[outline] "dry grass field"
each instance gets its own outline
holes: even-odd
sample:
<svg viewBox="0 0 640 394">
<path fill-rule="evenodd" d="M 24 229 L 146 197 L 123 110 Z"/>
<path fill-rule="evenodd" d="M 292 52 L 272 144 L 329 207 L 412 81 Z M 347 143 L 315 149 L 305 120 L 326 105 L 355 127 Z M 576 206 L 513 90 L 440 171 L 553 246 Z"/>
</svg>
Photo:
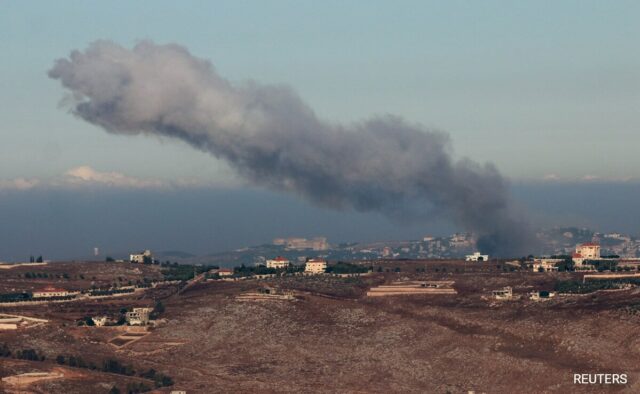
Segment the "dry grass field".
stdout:
<svg viewBox="0 0 640 394">
<path fill-rule="evenodd" d="M 158 266 L 137 264 L 108 262 L 55 262 L 44 265 L 20 266 L 9 269 L 0 269 L 0 293 L 31 291 L 41 289 L 47 286 L 61 287 L 68 290 L 80 290 L 89 288 L 93 285 L 100 287 L 118 283 L 125 285 L 130 281 L 133 283 L 146 277 L 150 279 L 157 279 L 161 277 Z"/>
<path fill-rule="evenodd" d="M 110 357 L 131 365 L 138 371 L 152 369 L 170 375 L 175 384 L 158 392 L 181 389 L 191 393 L 239 392 L 446 393 L 601 393 L 640 393 L 640 317 L 635 312 L 640 299 L 638 288 L 616 291 L 601 291 L 585 295 L 558 296 L 544 301 L 533 301 L 525 297 L 531 290 L 551 290 L 556 278 L 569 278 L 578 274 L 542 274 L 526 272 L 505 272 L 487 264 L 472 266 L 465 262 L 431 263 L 427 272 L 416 272 L 417 262 L 384 263 L 383 272 L 354 278 L 320 277 L 289 277 L 231 282 L 213 281 L 197 283 L 182 292 L 153 289 L 140 295 L 109 300 L 18 308 L 22 314 L 50 319 L 49 324 L 13 331 L 0 331 L 0 341 L 15 349 L 34 348 L 46 356 L 45 362 L 0 358 L 0 377 L 24 373 L 69 370 L 62 378 L 36 381 L 18 389 L 4 382 L 0 388 L 6 392 L 63 393 L 107 393 L 115 385 L 124 393 L 127 386 L 139 382 L 153 383 L 142 378 L 56 365 L 56 355 L 77 355 L 98 365 Z M 73 323 L 82 316 L 100 313 L 116 313 L 121 307 L 151 305 L 160 298 L 165 306 L 158 325 L 141 334 L 126 334 L 123 327 L 78 327 Z M 458 294 L 365 297 L 369 287 L 401 280 L 451 280 Z M 627 373 L 629 382 L 625 385 L 573 385 L 573 373 L 596 373 Z M 241 302 L 235 296 L 267 287 L 293 293 L 296 299 Z M 489 292 L 510 285 L 519 299 L 504 301 L 492 299 Z M 430 269 L 443 263 L 446 271 Z"/>
</svg>

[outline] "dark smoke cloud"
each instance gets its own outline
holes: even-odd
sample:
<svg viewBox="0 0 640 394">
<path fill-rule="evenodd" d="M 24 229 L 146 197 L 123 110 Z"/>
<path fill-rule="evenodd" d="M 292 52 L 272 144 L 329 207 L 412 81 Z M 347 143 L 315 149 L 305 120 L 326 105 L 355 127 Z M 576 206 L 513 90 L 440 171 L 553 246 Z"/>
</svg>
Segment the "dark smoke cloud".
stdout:
<svg viewBox="0 0 640 394">
<path fill-rule="evenodd" d="M 381 116 L 351 125 L 334 124 L 319 119 L 294 91 L 284 86 L 262 85 L 251 81 L 237 86 L 220 76 L 209 62 L 192 56 L 185 48 L 177 45 L 157 45 L 146 40 L 130 50 L 108 41 L 97 41 L 83 51 L 73 51 L 68 59 L 59 59 L 48 73 L 70 91 L 75 115 L 110 132 L 118 134 L 151 134 L 176 138 L 227 162 L 245 178 L 262 187 L 294 193 L 316 204 L 337 209 L 351 208 L 362 211 L 377 211 L 396 218 L 416 218 L 423 220 L 433 212 L 445 213 L 457 223 L 477 235 L 479 248 L 487 252 L 505 255 L 523 253 L 529 238 L 526 222 L 515 213 L 509 195 L 507 183 L 492 164 L 481 165 L 466 159 L 456 161 L 451 157 L 449 135 L 406 122 L 396 116 Z"/>
</svg>

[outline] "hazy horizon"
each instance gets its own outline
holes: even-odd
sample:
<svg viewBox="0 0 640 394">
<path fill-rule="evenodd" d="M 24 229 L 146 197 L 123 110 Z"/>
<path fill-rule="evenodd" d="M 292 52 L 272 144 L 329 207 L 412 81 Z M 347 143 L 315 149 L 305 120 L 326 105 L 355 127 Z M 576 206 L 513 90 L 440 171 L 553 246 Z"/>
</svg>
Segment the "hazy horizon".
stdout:
<svg viewBox="0 0 640 394">
<path fill-rule="evenodd" d="M 331 243 L 421 239 L 424 235 L 447 235 L 461 230 L 442 218 L 429 223 L 397 223 L 377 214 L 333 211 L 315 207 L 291 196 L 256 189 L 240 188 L 215 189 L 211 188 L 193 188 L 186 192 L 182 189 L 131 189 L 93 185 L 80 188 L 44 188 L 27 191 L 0 192 L 0 261 L 26 261 L 31 254 L 53 259 L 72 259 L 92 256 L 94 246 L 100 248 L 102 258 L 109 254 L 126 253 L 146 248 L 158 251 L 178 250 L 200 255 L 267 243 L 278 237 L 300 236 L 305 237 L 326 236 Z M 536 227 L 587 227 L 599 232 L 616 231 L 638 235 L 636 221 L 640 215 L 640 208 L 634 198 L 640 191 L 640 183 L 614 183 L 586 182 L 578 183 L 537 182 L 515 184 L 511 187 L 515 196 L 536 220 Z"/>
</svg>

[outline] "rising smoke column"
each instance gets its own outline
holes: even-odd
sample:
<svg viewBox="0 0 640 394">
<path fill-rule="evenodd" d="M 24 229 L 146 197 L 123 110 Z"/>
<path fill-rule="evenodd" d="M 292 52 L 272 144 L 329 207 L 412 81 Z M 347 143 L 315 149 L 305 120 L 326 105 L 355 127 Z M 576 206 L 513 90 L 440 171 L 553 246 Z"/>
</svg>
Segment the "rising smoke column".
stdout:
<svg viewBox="0 0 640 394">
<path fill-rule="evenodd" d="M 506 181 L 492 164 L 481 165 L 466 159 L 457 161 L 452 158 L 448 135 L 406 122 L 396 116 L 383 116 L 348 125 L 335 124 L 319 119 L 294 91 L 285 86 L 263 85 L 253 82 L 235 85 L 220 76 L 208 61 L 194 57 L 180 45 L 157 45 L 149 41 L 143 41 L 130 50 L 109 41 L 96 41 L 84 51 L 73 51 L 69 58 L 58 59 L 48 74 L 69 90 L 73 114 L 112 133 L 129 135 L 148 134 L 176 138 L 229 163 L 240 175 L 253 183 L 270 189 L 294 193 L 316 204 L 330 208 L 380 212 L 394 218 L 425 220 L 434 213 L 445 214 L 455 222 L 478 236 L 478 246 L 484 252 L 511 255 L 523 253 L 529 238 L 527 223 L 514 212 Z"/>
</svg>

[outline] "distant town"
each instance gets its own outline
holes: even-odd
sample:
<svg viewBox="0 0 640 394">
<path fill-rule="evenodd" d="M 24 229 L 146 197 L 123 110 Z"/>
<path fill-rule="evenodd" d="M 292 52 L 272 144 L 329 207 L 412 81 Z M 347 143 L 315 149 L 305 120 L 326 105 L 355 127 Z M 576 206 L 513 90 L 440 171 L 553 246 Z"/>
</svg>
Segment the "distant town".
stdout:
<svg viewBox="0 0 640 394">
<path fill-rule="evenodd" d="M 104 262 L 160 266 L 161 277 L 145 277 L 141 280 L 100 284 L 92 280 L 89 288 L 64 288 L 51 285 L 25 290 L 0 293 L 0 303 L 21 303 L 63 302 L 87 299 L 132 295 L 160 285 L 215 280 L 265 279 L 293 275 L 315 275 L 356 276 L 370 274 L 376 269 L 381 272 L 383 263 L 411 262 L 460 261 L 482 263 L 496 262 L 505 271 L 530 271 L 534 273 L 573 272 L 621 272 L 621 275 L 610 278 L 584 275 L 582 279 L 621 279 L 632 278 L 634 283 L 640 271 L 640 239 L 617 233 L 596 233 L 586 229 L 564 228 L 537 234 L 551 253 L 544 255 L 530 255 L 512 259 L 500 259 L 474 250 L 475 241 L 471 235 L 457 233 L 448 237 L 424 237 L 421 241 L 385 242 L 366 244 L 342 244 L 333 246 L 323 237 L 311 238 L 277 238 L 269 245 L 243 249 L 226 255 L 226 260 L 219 260 L 220 256 L 212 256 L 213 262 L 209 264 L 162 261 L 149 250 L 131 253 L 127 259 L 117 259 L 107 256 Z M 27 279 L 45 279 L 63 282 L 73 279 L 68 273 L 46 273 L 47 267 L 61 267 L 60 263 L 53 263 L 38 257 L 31 256 L 28 262 L 8 264 L 0 262 L 0 270 L 19 268 L 45 269 L 45 273 L 28 271 L 18 276 Z M 122 314 L 120 324 L 145 325 L 149 323 L 153 308 L 135 308 Z M 113 322 L 106 316 L 85 317 L 97 326 Z M 492 293 L 498 298 L 511 297 L 511 288 Z M 83 275 L 76 275 L 76 280 L 86 280 Z M 403 271 L 398 265 L 394 272 Z"/>
<path fill-rule="evenodd" d="M 402 241 L 385 241 L 361 243 L 332 243 L 325 237 L 306 238 L 296 237 L 274 239 L 271 243 L 203 256 L 195 256 L 185 252 L 156 252 L 156 259 L 163 261 L 174 261 L 191 264 L 212 264 L 231 268 L 237 265 L 261 265 L 274 256 L 284 256 L 295 264 L 303 264 L 307 259 L 318 258 L 333 261 L 369 261 L 383 259 L 460 259 L 478 252 L 478 256 L 470 259 L 494 259 L 498 256 L 492 256 L 486 251 L 476 249 L 476 241 L 472 234 L 464 233 L 456 233 L 448 236 L 435 236 L 425 235 L 421 239 Z M 588 243 L 599 244 L 601 256 L 614 256 L 625 259 L 640 257 L 640 237 L 618 233 L 600 233 L 584 228 L 567 227 L 543 230 L 536 234 L 539 247 L 537 251 L 532 250 L 525 256 L 508 256 L 514 258 L 531 257 L 572 256 L 576 251 L 576 245 Z M 138 256 L 137 260 L 145 257 Z"/>
<path fill-rule="evenodd" d="M 324 343 L 320 356 L 330 365 L 333 355 L 343 347 L 373 349 L 390 344 L 409 352 L 414 344 L 470 341 L 463 349 L 490 349 L 497 365 L 516 374 L 528 370 L 528 355 L 535 350 L 548 358 L 559 353 L 590 363 L 594 354 L 573 349 L 575 337 L 546 323 L 550 316 L 582 332 L 594 326 L 618 330 L 605 338 L 600 330 L 590 345 L 606 348 L 638 325 L 640 307 L 636 300 L 640 285 L 639 241 L 631 236 L 615 233 L 596 233 L 587 229 L 557 228 L 537 234 L 546 253 L 499 258 L 477 249 L 473 235 L 460 233 L 445 237 L 424 236 L 421 240 L 332 245 L 326 238 L 276 238 L 269 244 L 198 258 L 182 254 L 181 261 L 150 249 L 133 250 L 127 255 L 84 261 L 51 261 L 44 255 L 30 256 L 26 261 L 0 264 L 0 349 L 2 384 L 15 391 L 56 384 L 65 386 L 56 392 L 83 392 L 87 380 L 100 385 L 98 392 L 209 392 L 192 373 L 203 359 L 226 363 L 220 384 L 229 392 L 238 381 L 256 383 L 235 372 L 235 365 L 258 354 L 273 359 L 273 349 L 287 349 L 275 357 L 291 371 L 314 353 L 314 343 Z M 464 390 L 486 392 L 502 385 L 494 380 L 477 376 Z M 311 373 L 302 377 L 282 371 L 275 377 L 278 382 L 286 376 L 305 392 Z M 421 331 L 428 326 L 432 331 L 407 343 L 396 330 Z M 458 353 L 452 355 L 456 365 L 480 361 Z M 501 359 L 513 349 L 523 352 L 514 364 Z M 504 333 L 499 340 L 510 342 L 505 351 L 490 334 L 497 331 Z M 578 321 L 570 320 L 576 311 L 604 311 L 590 314 Z M 545 373 L 561 374 L 557 366 L 544 364 Z M 529 324 L 525 330 L 510 326 L 514 320 Z M 345 387 L 362 387 L 362 382 L 344 381 Z M 257 371 L 264 380 L 274 378 L 273 373 Z M 369 363 L 369 355 L 355 361 L 359 366 Z M 438 357 L 427 351 L 415 357 Z M 391 365 L 385 361 L 379 368 L 388 369 Z M 609 361 L 606 351 L 598 356 Z M 371 335 L 382 335 L 382 342 Z"/>
</svg>

